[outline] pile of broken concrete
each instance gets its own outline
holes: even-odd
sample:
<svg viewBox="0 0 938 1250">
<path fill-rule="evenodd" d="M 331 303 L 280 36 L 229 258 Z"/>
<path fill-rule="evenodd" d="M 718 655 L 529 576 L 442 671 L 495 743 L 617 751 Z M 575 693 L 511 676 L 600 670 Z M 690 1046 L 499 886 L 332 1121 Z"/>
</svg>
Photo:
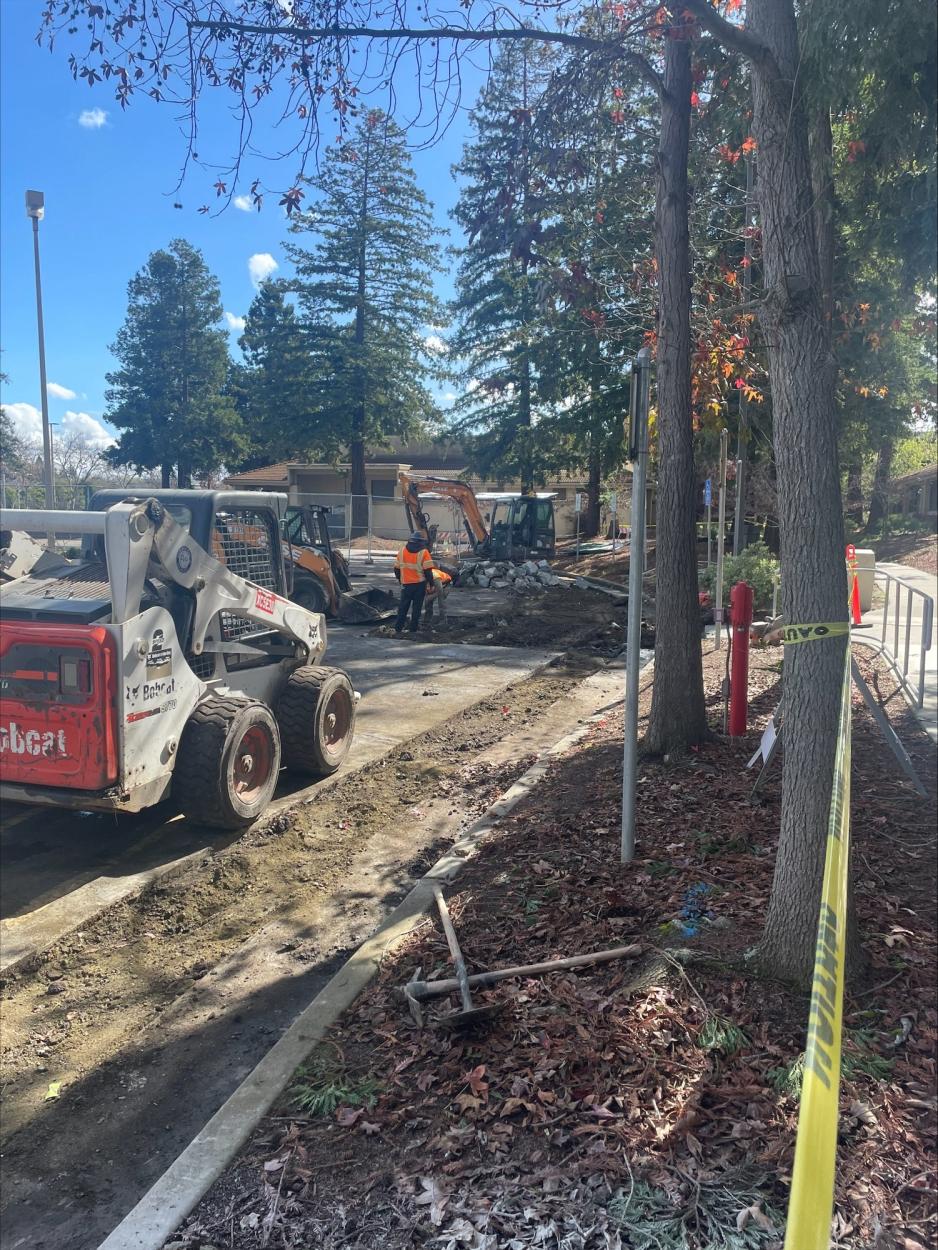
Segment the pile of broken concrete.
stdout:
<svg viewBox="0 0 938 1250">
<path fill-rule="evenodd" d="M 503 561 L 468 560 L 460 563 L 460 585 L 497 589 L 512 589 L 518 591 L 542 591 L 550 587 L 569 584 L 568 579 L 562 579 L 553 574 L 546 558 L 538 561 L 529 560 L 519 564 Z"/>
</svg>

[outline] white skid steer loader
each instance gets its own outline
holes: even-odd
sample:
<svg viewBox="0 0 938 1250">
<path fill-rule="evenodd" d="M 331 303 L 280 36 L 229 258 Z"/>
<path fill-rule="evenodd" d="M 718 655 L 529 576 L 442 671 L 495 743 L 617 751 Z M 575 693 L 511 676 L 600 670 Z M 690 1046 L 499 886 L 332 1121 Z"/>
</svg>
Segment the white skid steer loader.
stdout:
<svg viewBox="0 0 938 1250">
<path fill-rule="evenodd" d="M 344 672 L 319 665 L 326 648 L 325 618 L 289 601 L 278 525 L 288 502 L 282 494 L 170 490 L 98 505 L 104 510 L 84 512 L 4 510 L 3 531 L 82 535 L 82 560 L 21 577 L 0 588 L 0 799 L 88 810 L 140 811 L 171 795 L 189 819 L 232 830 L 248 825 L 262 813 L 274 793 L 281 767 L 313 777 L 335 773 L 350 750 L 358 697 Z"/>
</svg>

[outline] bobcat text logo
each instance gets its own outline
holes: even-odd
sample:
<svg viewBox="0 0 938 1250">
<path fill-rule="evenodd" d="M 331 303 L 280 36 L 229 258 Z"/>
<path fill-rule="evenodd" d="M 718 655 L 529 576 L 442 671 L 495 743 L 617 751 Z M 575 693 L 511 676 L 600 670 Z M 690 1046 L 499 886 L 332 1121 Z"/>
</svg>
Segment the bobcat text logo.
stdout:
<svg viewBox="0 0 938 1250">
<path fill-rule="evenodd" d="M 14 721 L 8 725 L 0 726 L 0 754 L 53 758 L 68 756 L 65 730 L 22 730 Z"/>
</svg>

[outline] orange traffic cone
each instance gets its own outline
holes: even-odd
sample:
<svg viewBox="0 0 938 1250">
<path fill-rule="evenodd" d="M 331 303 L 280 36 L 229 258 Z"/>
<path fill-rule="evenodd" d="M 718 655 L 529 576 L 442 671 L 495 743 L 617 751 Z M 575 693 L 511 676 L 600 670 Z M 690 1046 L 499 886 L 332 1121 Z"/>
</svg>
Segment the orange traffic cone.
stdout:
<svg viewBox="0 0 938 1250">
<path fill-rule="evenodd" d="M 846 558 L 852 577 L 852 584 L 850 600 L 852 624 L 857 625 L 862 624 L 860 594 L 857 567 L 856 550 L 854 544 L 848 544 L 846 548 Z"/>
</svg>

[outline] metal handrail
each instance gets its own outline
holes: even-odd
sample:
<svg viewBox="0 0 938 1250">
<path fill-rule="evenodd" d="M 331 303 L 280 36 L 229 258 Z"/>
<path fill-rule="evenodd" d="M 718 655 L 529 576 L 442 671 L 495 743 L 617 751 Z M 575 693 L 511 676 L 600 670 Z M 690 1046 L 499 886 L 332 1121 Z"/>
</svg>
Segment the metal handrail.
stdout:
<svg viewBox="0 0 938 1250">
<path fill-rule="evenodd" d="M 926 671 L 926 657 L 933 644 L 934 610 L 935 606 L 934 598 L 903 579 L 881 569 L 875 569 L 876 580 L 885 583 L 880 635 L 879 640 L 854 632 L 853 641 L 869 646 L 884 658 L 904 695 L 918 709 L 923 708 Z M 915 600 L 920 600 L 921 636 L 918 652 L 918 673 L 910 678 L 911 634 L 916 609 Z M 903 635 L 900 661 L 900 631 Z"/>
<path fill-rule="evenodd" d="M 923 590 L 884 570 L 876 568 L 875 579 L 884 583 L 883 617 L 879 638 L 855 630 L 851 641 L 870 647 L 885 660 L 903 694 L 914 707 L 921 709 L 924 705 L 926 670 L 926 657 L 933 644 L 935 600 Z M 916 610 L 920 610 L 922 627 L 918 655 L 917 672 L 910 677 L 911 648 L 911 636 Z M 780 574 L 776 572 L 773 582 L 772 618 L 777 617 L 780 582 Z M 915 599 L 921 599 L 920 607 L 916 608 Z M 902 637 L 900 664 L 900 633 Z M 890 620 L 890 608 L 894 614 Z"/>
</svg>

